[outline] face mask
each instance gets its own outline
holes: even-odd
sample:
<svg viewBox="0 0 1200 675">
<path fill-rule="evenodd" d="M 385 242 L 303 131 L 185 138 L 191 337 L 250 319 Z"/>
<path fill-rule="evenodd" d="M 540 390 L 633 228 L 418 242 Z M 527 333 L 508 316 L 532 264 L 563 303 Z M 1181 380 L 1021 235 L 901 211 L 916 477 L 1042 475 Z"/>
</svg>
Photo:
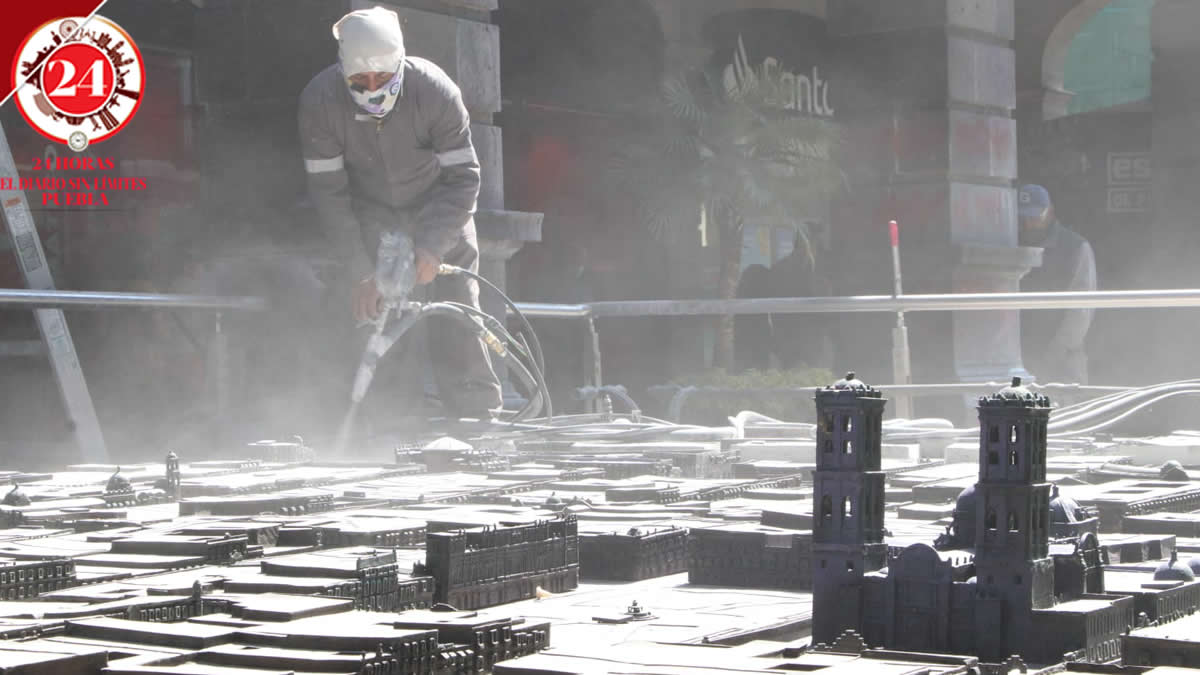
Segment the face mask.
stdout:
<svg viewBox="0 0 1200 675">
<path fill-rule="evenodd" d="M 369 91 L 352 84 L 348 86 L 350 95 L 358 107 L 368 114 L 377 117 L 382 117 L 387 115 L 393 107 L 400 93 L 402 70 L 398 70 L 391 79 L 377 90 Z"/>
</svg>

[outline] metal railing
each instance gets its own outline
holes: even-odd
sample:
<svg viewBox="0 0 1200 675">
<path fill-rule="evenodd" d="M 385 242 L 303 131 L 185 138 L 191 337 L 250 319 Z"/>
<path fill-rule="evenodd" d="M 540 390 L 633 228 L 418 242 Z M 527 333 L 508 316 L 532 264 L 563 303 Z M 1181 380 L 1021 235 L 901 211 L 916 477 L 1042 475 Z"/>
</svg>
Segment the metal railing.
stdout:
<svg viewBox="0 0 1200 675">
<path fill-rule="evenodd" d="M 230 391 L 228 376 L 228 338 L 222 327 L 222 314 L 227 311 L 262 311 L 268 308 L 266 299 L 250 296 L 223 296 L 140 293 L 17 289 L 0 289 L 0 307 L 35 310 L 48 309 L 98 310 L 105 309 L 137 309 L 196 310 L 213 312 L 213 335 L 206 357 L 206 369 L 212 385 L 214 420 L 219 440 L 226 437 Z M 23 349 L 0 349 L 0 356 L 32 356 L 42 354 L 46 351 L 29 349 L 30 341 L 19 343 Z M 107 454 L 102 437 L 89 441 L 92 447 L 101 449 L 101 453 L 96 459 L 106 462 Z M 78 411 L 72 409 L 72 398 L 63 399 L 70 419 L 78 418 Z M 86 389 L 82 395 L 90 397 Z"/>
<path fill-rule="evenodd" d="M 530 318 L 589 318 L 655 316 L 710 316 L 730 314 L 853 313 L 869 312 L 974 311 L 1016 309 L 1159 308 L 1200 307 L 1200 289 L 1173 289 L 1168 290 L 1031 293 L 953 294 L 781 298 L 615 301 L 606 301 L 582 304 L 517 303 L 518 308 Z M 219 296 L 81 291 L 46 291 L 0 288 L 0 305 L 71 308 L 140 307 L 227 310 L 264 310 L 267 306 L 263 298 L 248 296 Z"/>
<path fill-rule="evenodd" d="M 520 309 L 531 316 L 575 316 L 585 307 L 593 317 L 692 316 L 739 314 L 847 313 L 875 312 L 978 311 L 1022 309 L 1157 308 L 1200 307 L 1200 289 L 1162 290 L 1021 293 L 890 295 L 831 297 L 674 300 L 614 301 L 593 302 L 587 305 L 573 305 L 517 304 Z"/>
<path fill-rule="evenodd" d="M 584 304 L 518 303 L 517 307 L 530 318 L 584 320 L 588 323 L 587 349 L 592 355 L 592 385 L 601 386 L 601 360 L 595 320 L 599 318 L 664 316 L 713 316 L 731 314 L 859 313 L 868 312 L 977 311 L 1040 309 L 1161 308 L 1200 307 L 1200 289 L 1169 289 L 1165 290 L 1040 293 L 939 294 L 920 295 L 783 298 L 615 301 L 607 301 Z M 267 309 L 266 299 L 250 296 L 222 296 L 13 289 L 0 289 L 0 307 L 86 309 L 139 308 L 211 310 L 216 312 L 213 367 L 216 372 L 222 371 L 224 339 L 220 317 L 222 311 L 259 311 Z M 891 389 L 906 389 L 905 395 L 919 395 L 952 387 L 972 390 L 980 385 L 907 385 Z"/>
<path fill-rule="evenodd" d="M 1162 290 L 956 294 L 928 294 L 783 298 L 605 301 L 583 304 L 516 303 L 518 308 L 530 318 L 568 318 L 585 319 L 589 325 L 589 349 L 596 365 L 594 377 L 600 385 L 600 355 L 595 323 L 597 318 L 613 318 L 763 314 L 837 313 L 1024 310 L 1029 309 L 1086 309 L 1119 308 L 1134 309 L 1200 307 L 1200 289 L 1166 289 Z M 907 399 L 917 396 L 949 393 L 972 394 L 979 390 L 980 384 L 891 385 L 888 389 L 896 396 Z M 696 388 L 689 388 L 672 397 L 672 410 L 679 411 Z M 1062 385 L 1080 391 L 1080 385 Z"/>
<path fill-rule="evenodd" d="M 126 308 L 192 309 L 209 310 L 259 311 L 268 308 L 264 298 L 249 296 L 222 296 L 83 291 L 0 289 L 0 305 L 36 308 L 87 309 Z"/>
</svg>

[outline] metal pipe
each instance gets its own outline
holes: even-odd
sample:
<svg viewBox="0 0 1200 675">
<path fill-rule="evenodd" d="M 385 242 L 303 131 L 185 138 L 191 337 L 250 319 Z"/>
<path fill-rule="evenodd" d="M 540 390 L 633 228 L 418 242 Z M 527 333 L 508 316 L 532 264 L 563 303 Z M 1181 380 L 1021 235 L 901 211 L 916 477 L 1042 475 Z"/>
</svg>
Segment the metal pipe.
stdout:
<svg viewBox="0 0 1200 675">
<path fill-rule="evenodd" d="M 591 373 L 592 384 L 598 388 L 603 386 L 602 375 L 602 363 L 598 330 L 594 319 L 589 312 L 586 318 L 587 326 L 587 338 L 591 356 Z M 591 408 L 591 412 L 600 412 L 602 407 L 599 401 L 593 401 Z"/>
<path fill-rule="evenodd" d="M 896 315 L 896 324 L 892 330 L 893 344 L 893 381 L 900 384 L 911 384 L 911 361 L 908 334 L 903 311 L 898 311 Z M 899 251 L 899 233 L 897 220 L 890 220 L 889 229 L 894 279 L 893 296 L 898 298 L 903 296 L 902 273 Z M 906 395 L 899 393 L 896 397 L 896 415 L 906 419 L 912 419 L 912 400 Z"/>
<path fill-rule="evenodd" d="M 522 313 L 529 318 L 586 318 L 592 315 L 591 305 L 576 305 L 541 303 L 515 303 Z"/>
<path fill-rule="evenodd" d="M 886 296 L 807 297 L 799 298 L 765 298 L 722 300 L 705 299 L 689 300 L 605 301 L 583 306 L 554 306 L 538 305 L 539 308 L 562 307 L 574 310 L 580 307 L 589 307 L 595 317 L 676 316 L 721 315 L 728 314 L 888 312 L 947 311 L 987 311 L 1021 309 L 1130 308 L 1157 308 L 1200 307 L 1200 289 L 1076 292 L 907 295 L 898 297 Z M 571 316 L 550 312 L 543 316 Z"/>
<path fill-rule="evenodd" d="M 1136 308 L 1200 307 L 1200 289 L 1176 289 L 1172 290 L 1039 293 L 943 294 L 892 296 L 866 296 L 697 300 L 604 301 L 583 305 L 561 305 L 545 303 L 516 303 L 522 312 L 532 318 L 561 318 L 720 315 L 725 314 L 947 311 L 979 311 L 1017 309 Z M 259 311 L 267 308 L 265 299 L 252 296 L 219 296 L 81 291 L 45 291 L 21 289 L 0 289 L 0 305 L 89 309 L 113 307 L 146 308 L 174 308 Z"/>
<path fill-rule="evenodd" d="M 266 309 L 267 304 L 264 298 L 249 296 L 220 296 L 78 291 L 11 289 L 0 289 L 0 305 L 36 308 L 92 309 L 115 308 L 161 308 L 258 311 Z"/>
<path fill-rule="evenodd" d="M 217 445 L 225 448 L 232 438 L 232 429 L 229 418 L 231 384 L 230 379 L 231 374 L 228 335 L 222 328 L 222 314 L 218 310 L 213 318 L 213 332 L 209 347 L 208 361 L 209 375 L 211 380 L 217 440 Z"/>
</svg>

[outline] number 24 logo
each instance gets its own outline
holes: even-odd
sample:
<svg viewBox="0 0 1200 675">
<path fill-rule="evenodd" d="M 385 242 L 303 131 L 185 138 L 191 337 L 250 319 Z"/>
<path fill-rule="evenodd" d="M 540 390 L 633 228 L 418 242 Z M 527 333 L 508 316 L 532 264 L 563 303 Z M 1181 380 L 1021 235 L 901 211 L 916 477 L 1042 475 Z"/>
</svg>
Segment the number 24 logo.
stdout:
<svg viewBox="0 0 1200 675">
<path fill-rule="evenodd" d="M 61 66 L 62 76 L 54 90 L 48 93 L 50 97 L 61 96 L 73 97 L 77 95 L 77 86 L 85 84 L 85 80 L 88 80 L 88 87 L 91 91 L 90 95 L 94 97 L 101 97 L 105 95 L 105 64 L 103 60 L 99 59 L 94 60 L 84 75 L 76 81 L 71 82 L 77 70 L 71 61 L 63 59 L 54 59 L 47 64 L 47 75 L 53 72 L 55 66 Z"/>
</svg>

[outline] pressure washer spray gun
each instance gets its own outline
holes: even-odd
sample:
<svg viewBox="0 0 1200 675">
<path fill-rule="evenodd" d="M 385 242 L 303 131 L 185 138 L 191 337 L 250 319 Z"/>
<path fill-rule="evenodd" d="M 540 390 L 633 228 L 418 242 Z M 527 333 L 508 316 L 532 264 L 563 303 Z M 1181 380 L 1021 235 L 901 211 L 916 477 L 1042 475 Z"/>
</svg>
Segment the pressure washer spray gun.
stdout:
<svg viewBox="0 0 1200 675">
<path fill-rule="evenodd" d="M 523 342 L 517 341 L 500 322 L 474 307 L 453 302 L 417 302 L 410 300 L 416 281 L 415 251 L 412 238 L 401 230 L 382 233 L 377 254 L 375 281 L 382 298 L 382 306 L 378 317 L 369 322 L 375 327 L 368 340 L 352 385 L 350 406 L 336 440 L 336 454 L 344 454 L 359 405 L 365 397 L 380 361 L 393 345 L 419 321 L 434 316 L 447 316 L 464 329 L 473 332 L 501 362 L 505 363 L 521 384 L 532 393 L 529 404 L 514 417 L 518 420 L 536 414 L 544 407 L 552 415 L 547 388 L 541 370 L 541 353 L 538 347 L 535 359 Z M 463 274 L 488 283 L 473 272 L 442 264 L 439 275 Z"/>
<path fill-rule="evenodd" d="M 375 283 L 382 297 L 382 307 L 378 316 L 373 320 L 374 330 L 368 341 L 353 384 L 351 398 L 356 405 L 363 400 L 373 378 L 378 362 L 411 325 L 403 316 L 416 309 L 416 305 L 408 300 L 415 286 L 416 276 L 414 247 L 411 239 L 406 233 L 393 231 L 382 233 L 378 250 L 375 277 Z M 389 326 L 389 321 L 394 315 L 397 320 Z"/>
<path fill-rule="evenodd" d="M 354 378 L 351 393 L 351 404 L 345 415 L 335 441 L 334 456 L 343 456 L 347 449 L 359 406 L 371 384 L 379 361 L 402 335 L 414 324 L 419 313 L 419 304 L 408 301 L 416 281 L 414 248 L 411 238 L 403 232 L 383 232 L 377 254 L 375 282 L 382 297 L 380 314 L 368 323 L 375 327 L 368 340 Z"/>
</svg>

